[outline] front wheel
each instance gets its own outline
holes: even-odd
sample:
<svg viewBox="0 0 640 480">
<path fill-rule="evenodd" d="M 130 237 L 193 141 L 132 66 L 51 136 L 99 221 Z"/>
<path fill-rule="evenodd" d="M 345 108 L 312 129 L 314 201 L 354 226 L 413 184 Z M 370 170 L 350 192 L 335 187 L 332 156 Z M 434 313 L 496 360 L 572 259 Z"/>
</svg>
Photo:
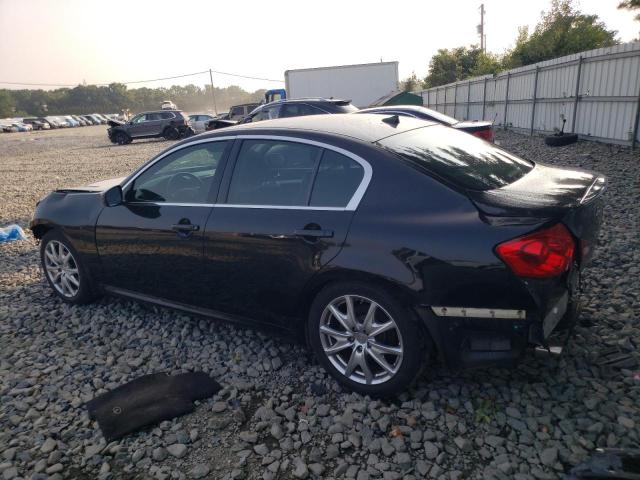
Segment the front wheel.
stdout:
<svg viewBox="0 0 640 480">
<path fill-rule="evenodd" d="M 42 238 L 40 250 L 42 266 L 47 280 L 54 293 L 65 302 L 75 304 L 83 304 L 91 302 L 95 297 L 94 289 L 86 269 L 82 263 L 79 255 L 68 240 L 58 231 L 52 230 Z"/>
<path fill-rule="evenodd" d="M 124 132 L 116 132 L 114 136 L 115 143 L 119 145 L 123 145 L 127 144 L 131 142 L 131 138 Z"/>
<path fill-rule="evenodd" d="M 383 396 L 398 394 L 413 382 L 421 368 L 425 355 L 420 328 L 410 315 L 406 308 L 381 288 L 353 282 L 330 285 L 318 294 L 311 307 L 308 323 L 309 341 L 318 359 L 337 381 L 346 387 L 364 395 Z"/>
</svg>

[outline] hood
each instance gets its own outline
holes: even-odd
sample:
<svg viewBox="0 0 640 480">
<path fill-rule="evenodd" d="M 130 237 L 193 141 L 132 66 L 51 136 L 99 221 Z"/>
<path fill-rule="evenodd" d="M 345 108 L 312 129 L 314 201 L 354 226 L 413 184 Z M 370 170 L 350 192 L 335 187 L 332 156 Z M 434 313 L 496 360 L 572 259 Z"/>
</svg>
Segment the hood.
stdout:
<svg viewBox="0 0 640 480">
<path fill-rule="evenodd" d="M 111 119 L 107 121 L 107 124 L 112 127 L 115 127 L 120 126 L 125 124 L 127 122 L 123 122 L 118 120 L 115 120 Z"/>
<path fill-rule="evenodd" d="M 604 176 L 588 171 L 553 167 L 540 164 L 536 164 L 530 172 L 518 180 L 502 188 L 485 191 L 469 192 L 469 196 L 484 214 L 498 216 L 511 216 L 518 215 L 534 217 L 555 217 L 571 209 L 586 203 L 599 196 L 604 190 L 606 180 Z"/>
<path fill-rule="evenodd" d="M 126 177 L 119 177 L 111 179 L 104 180 L 90 184 L 86 186 L 67 188 L 56 189 L 56 192 L 63 193 L 98 193 L 103 192 L 116 185 L 121 184 Z"/>
</svg>

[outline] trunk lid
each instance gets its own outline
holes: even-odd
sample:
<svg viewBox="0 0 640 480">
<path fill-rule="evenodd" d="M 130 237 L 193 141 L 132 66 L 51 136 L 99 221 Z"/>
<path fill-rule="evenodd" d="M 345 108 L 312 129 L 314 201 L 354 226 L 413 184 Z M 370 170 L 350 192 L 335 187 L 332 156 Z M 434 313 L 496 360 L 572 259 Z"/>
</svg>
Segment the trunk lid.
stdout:
<svg viewBox="0 0 640 480">
<path fill-rule="evenodd" d="M 559 168 L 540 164 L 536 164 L 534 168 L 526 175 L 514 182 L 501 188 L 484 191 L 469 192 L 469 196 L 481 213 L 486 221 L 493 224 L 539 224 L 561 221 L 578 240 L 581 262 L 585 263 L 590 259 L 593 246 L 596 241 L 602 217 L 602 197 L 606 184 L 606 178 L 596 173 L 582 170 Z"/>
</svg>

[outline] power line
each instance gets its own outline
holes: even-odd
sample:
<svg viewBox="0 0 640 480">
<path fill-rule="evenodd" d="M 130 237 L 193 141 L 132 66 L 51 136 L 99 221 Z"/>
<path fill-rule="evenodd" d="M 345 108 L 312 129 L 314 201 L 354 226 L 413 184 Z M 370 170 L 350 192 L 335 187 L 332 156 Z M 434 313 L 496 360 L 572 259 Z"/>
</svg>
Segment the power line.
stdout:
<svg viewBox="0 0 640 480">
<path fill-rule="evenodd" d="M 210 72 L 218 74 L 242 78 L 265 81 L 285 83 L 281 80 L 271 79 L 261 77 L 257 77 L 213 70 L 206 70 L 204 71 L 198 72 L 174 76 L 158 78 L 146 80 L 141 80 L 122 82 L 96 83 L 89 85 L 102 86 L 107 86 L 113 83 L 118 83 L 127 85 L 131 84 L 146 83 L 157 81 L 167 80 L 205 74 Z M 22 82 L 14 82 L 0 81 L 0 84 L 23 86 L 69 87 L 74 87 L 80 84 L 71 85 L 71 84 L 38 83 Z"/>
</svg>

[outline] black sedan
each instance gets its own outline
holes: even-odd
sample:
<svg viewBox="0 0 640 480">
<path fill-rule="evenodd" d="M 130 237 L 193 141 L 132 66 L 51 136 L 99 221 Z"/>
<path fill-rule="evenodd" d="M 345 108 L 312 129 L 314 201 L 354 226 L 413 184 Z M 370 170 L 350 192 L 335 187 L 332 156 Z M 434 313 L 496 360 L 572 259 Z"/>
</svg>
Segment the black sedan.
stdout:
<svg viewBox="0 0 640 480">
<path fill-rule="evenodd" d="M 210 130 L 224 128 L 239 124 L 254 123 L 262 121 L 283 118 L 328 114 L 351 113 L 358 111 L 358 108 L 352 105 L 350 100 L 318 98 L 303 98 L 299 99 L 287 99 L 274 101 L 266 104 L 260 105 L 249 113 L 246 117 L 238 121 L 218 119 L 210 120 L 205 129 Z"/>
<path fill-rule="evenodd" d="M 361 110 L 355 113 L 371 113 L 387 115 L 395 115 L 411 117 L 439 123 L 466 132 L 490 142 L 494 142 L 494 136 L 493 123 L 488 121 L 461 121 L 432 109 L 420 106 L 408 105 L 401 105 L 397 106 L 388 106 L 372 107 Z"/>
<path fill-rule="evenodd" d="M 55 295 L 70 303 L 86 303 L 105 292 L 231 321 L 249 323 L 296 334 L 310 346 L 326 369 L 343 385 L 366 394 L 385 395 L 397 393 L 411 383 L 425 361 L 436 356 L 451 366 L 510 365 L 534 345 L 546 345 L 551 332 L 575 318 L 577 290 L 580 274 L 592 255 L 601 219 L 604 178 L 596 173 L 551 167 L 521 159 L 489 143 L 447 127 L 411 118 L 364 115 L 320 115 L 247 124 L 189 138 L 162 152 L 128 177 L 53 192 L 39 202 L 30 228 L 41 243 L 42 267 Z"/>
</svg>

